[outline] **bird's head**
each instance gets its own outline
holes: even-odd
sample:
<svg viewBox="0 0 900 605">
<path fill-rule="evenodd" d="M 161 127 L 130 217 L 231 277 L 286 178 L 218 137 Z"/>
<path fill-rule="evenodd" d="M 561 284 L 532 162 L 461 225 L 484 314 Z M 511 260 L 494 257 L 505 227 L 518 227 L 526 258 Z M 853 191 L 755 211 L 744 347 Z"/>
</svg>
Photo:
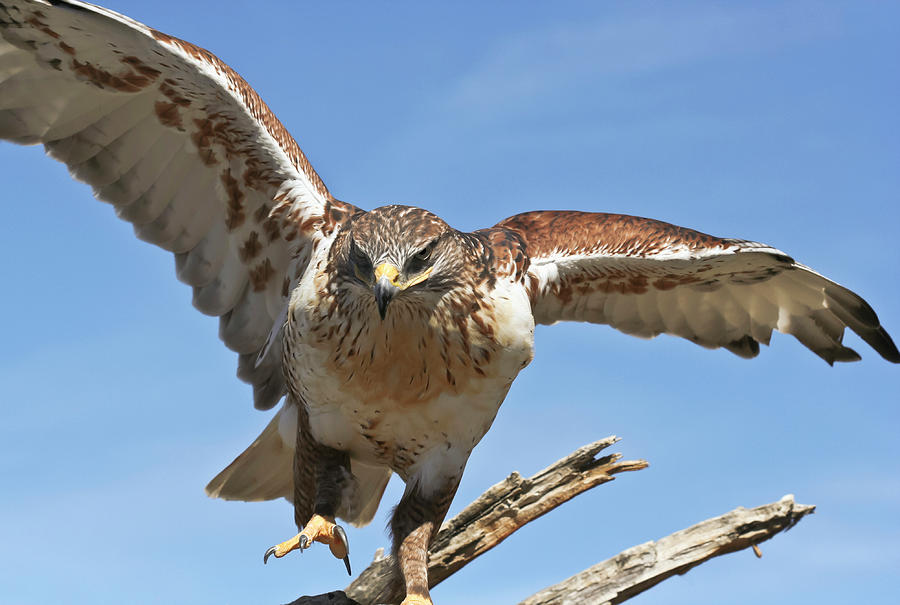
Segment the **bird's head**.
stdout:
<svg viewBox="0 0 900 605">
<path fill-rule="evenodd" d="M 355 217 L 342 231 L 333 249 L 335 266 L 342 282 L 355 289 L 363 288 L 373 297 L 381 318 L 385 318 L 389 305 L 396 299 L 402 299 L 414 304 L 421 304 L 427 300 L 437 298 L 457 285 L 466 256 L 459 233 L 434 214 L 420 208 L 397 205 L 381 207 Z"/>
</svg>

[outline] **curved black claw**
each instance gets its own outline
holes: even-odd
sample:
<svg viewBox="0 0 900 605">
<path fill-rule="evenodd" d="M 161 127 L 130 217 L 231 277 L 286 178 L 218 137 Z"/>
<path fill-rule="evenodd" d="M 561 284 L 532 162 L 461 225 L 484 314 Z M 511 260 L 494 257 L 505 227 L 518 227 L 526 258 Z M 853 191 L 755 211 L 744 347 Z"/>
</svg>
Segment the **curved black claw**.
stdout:
<svg viewBox="0 0 900 605">
<path fill-rule="evenodd" d="M 276 552 L 277 549 L 276 546 L 272 546 L 265 552 L 264 559 L 264 564 L 266 564 L 269 557 Z"/>
<path fill-rule="evenodd" d="M 309 540 L 307 536 L 305 535 L 301 535 L 299 539 L 299 549 L 301 552 L 309 547 Z"/>
<path fill-rule="evenodd" d="M 343 559 L 348 575 L 352 575 L 351 567 L 349 557 L 349 542 L 345 530 L 339 525 L 335 525 L 333 531 L 337 536 L 344 544 L 347 551 L 347 555 Z"/>
</svg>

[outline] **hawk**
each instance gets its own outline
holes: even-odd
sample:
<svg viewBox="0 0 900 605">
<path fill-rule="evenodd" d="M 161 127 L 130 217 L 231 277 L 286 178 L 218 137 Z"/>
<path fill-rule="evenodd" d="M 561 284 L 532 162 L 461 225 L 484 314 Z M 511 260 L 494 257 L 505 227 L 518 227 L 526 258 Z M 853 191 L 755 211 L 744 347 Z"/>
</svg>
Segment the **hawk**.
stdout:
<svg viewBox="0 0 900 605">
<path fill-rule="evenodd" d="M 289 499 L 301 533 L 266 550 L 264 560 L 322 542 L 350 568 L 348 535 L 336 520 L 362 526 L 372 519 L 391 473 L 398 473 L 407 486 L 390 524 L 405 605 L 428 603 L 427 549 L 448 509 L 470 453 L 489 428 L 513 380 L 533 357 L 533 326 L 569 320 L 603 324 L 646 339 L 665 332 L 750 359 L 776 330 L 793 336 L 828 363 L 859 360 L 859 354 L 841 343 L 847 326 L 890 362 L 900 363 L 900 353 L 870 307 L 862 298 L 765 244 L 713 236 L 650 219 L 612 214 L 559 211 L 527 212 L 473 233 L 459 232 L 428 210 L 395 204 L 367 211 L 334 198 L 291 136 L 247 82 L 210 52 L 97 6 L 71 0 L 0 0 L 0 137 L 21 144 L 40 144 L 135 228 L 136 236 L 175 253 L 177 278 L 193 287 L 193 303 L 200 311 L 220 318 L 220 338 L 238 354 L 238 377 L 252 385 L 255 407 L 268 410 L 285 400 L 262 434 L 206 487 L 211 496 L 241 500 Z"/>
</svg>

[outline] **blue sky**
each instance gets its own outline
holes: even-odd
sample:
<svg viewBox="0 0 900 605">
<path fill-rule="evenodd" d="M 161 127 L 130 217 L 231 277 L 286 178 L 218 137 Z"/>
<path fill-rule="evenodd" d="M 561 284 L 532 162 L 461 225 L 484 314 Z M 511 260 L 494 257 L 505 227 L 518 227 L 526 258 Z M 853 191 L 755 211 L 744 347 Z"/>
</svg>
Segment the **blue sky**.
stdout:
<svg viewBox="0 0 900 605">
<path fill-rule="evenodd" d="M 867 298 L 893 336 L 900 337 L 900 248 L 895 244 L 900 215 L 900 78 L 900 10 L 895 3 L 846 2 L 664 3 L 546 3 L 148 2 L 110 0 L 106 6 L 213 51 L 245 76 L 292 132 L 334 194 L 366 208 L 397 201 L 423 205 L 461 229 L 481 228 L 522 210 L 555 208 L 620 212 L 658 218 L 707 232 L 768 242 Z M 228 503 L 205 498 L 203 485 L 257 436 L 270 417 L 251 408 L 249 388 L 234 378 L 236 358 L 217 341 L 217 323 L 190 308 L 190 289 L 175 280 L 172 256 L 134 239 L 130 228 L 38 149 L 1 144 L 0 155 L 5 221 L 0 222 L 3 340 L 0 363 L 0 600 L 4 603 L 281 603 L 346 585 L 344 568 L 323 547 L 262 567 L 263 550 L 295 532 L 288 503 Z M 735 508 L 771 502 L 790 492 L 818 513 L 762 547 L 761 561 L 746 551 L 710 562 L 631 601 L 636 604 L 898 602 L 900 562 L 900 373 L 850 333 L 846 335 L 864 361 L 831 368 L 792 339 L 780 335 L 752 362 L 667 337 L 642 342 L 600 326 L 567 324 L 537 329 L 535 362 L 519 376 L 491 431 L 474 451 L 451 514 L 513 470 L 529 475 L 583 444 L 610 434 L 624 437 L 617 450 L 652 465 L 584 495 L 525 528 L 434 591 L 439 605 L 514 602 L 624 549 Z M 360 571 L 378 546 L 388 546 L 385 521 L 403 486 L 394 479 L 373 525 L 349 532 L 354 566 Z"/>
</svg>

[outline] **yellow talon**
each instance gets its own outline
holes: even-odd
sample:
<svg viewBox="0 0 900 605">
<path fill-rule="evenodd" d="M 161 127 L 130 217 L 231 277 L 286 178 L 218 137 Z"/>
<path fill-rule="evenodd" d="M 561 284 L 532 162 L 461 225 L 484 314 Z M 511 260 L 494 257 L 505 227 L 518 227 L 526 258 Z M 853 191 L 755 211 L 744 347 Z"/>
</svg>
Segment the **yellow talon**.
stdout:
<svg viewBox="0 0 900 605">
<path fill-rule="evenodd" d="M 349 546 L 346 534 L 342 527 L 335 524 L 333 517 L 326 517 L 316 514 L 311 518 L 302 531 L 295 536 L 268 549 L 264 556 L 264 564 L 272 554 L 277 558 L 281 558 L 293 550 L 305 550 L 315 541 L 327 544 L 335 557 L 343 560 L 349 574 L 351 574 L 349 558 Z"/>
</svg>

